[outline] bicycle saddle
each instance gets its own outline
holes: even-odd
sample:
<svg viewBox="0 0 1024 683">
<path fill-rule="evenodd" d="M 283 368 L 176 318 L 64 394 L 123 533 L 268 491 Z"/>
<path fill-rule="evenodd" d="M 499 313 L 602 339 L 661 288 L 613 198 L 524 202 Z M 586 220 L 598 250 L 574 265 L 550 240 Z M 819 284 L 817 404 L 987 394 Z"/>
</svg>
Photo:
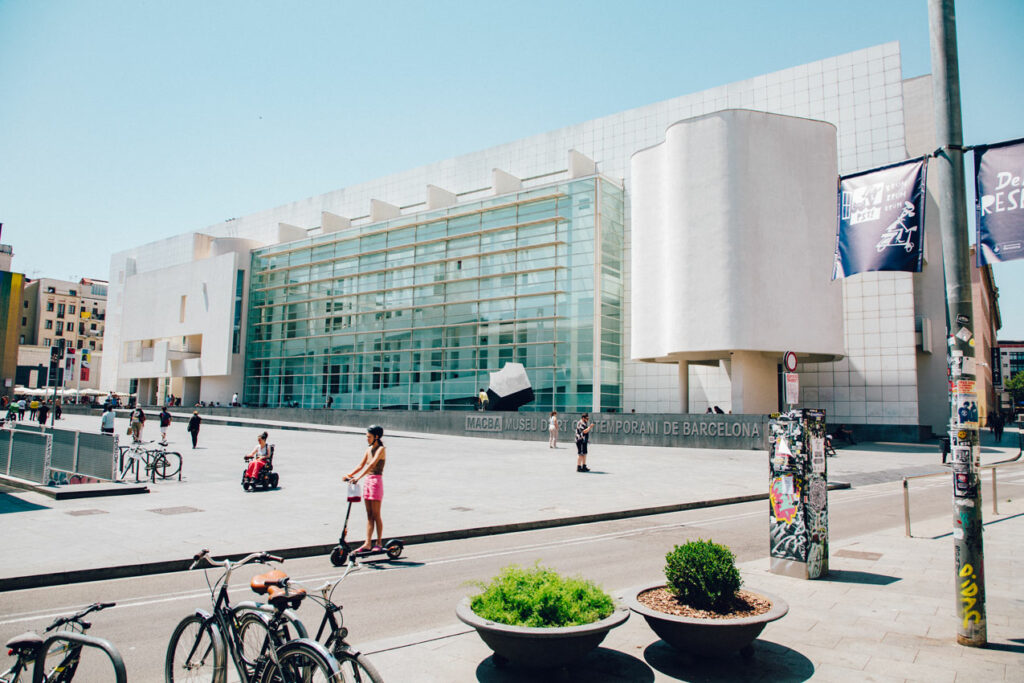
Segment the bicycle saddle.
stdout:
<svg viewBox="0 0 1024 683">
<path fill-rule="evenodd" d="M 26 647 L 38 647 L 42 644 L 43 640 L 40 636 L 32 632 L 25 632 L 7 641 L 6 647 L 13 649 L 18 649 Z"/>
<path fill-rule="evenodd" d="M 289 577 L 285 572 L 275 569 L 253 577 L 250 583 L 251 589 L 256 593 L 260 595 L 266 594 L 269 588 L 279 586 L 281 581 Z"/>
<path fill-rule="evenodd" d="M 298 609 L 300 603 L 306 597 L 306 593 L 305 589 L 288 587 L 289 588 L 281 588 L 277 586 L 270 586 L 267 591 L 269 603 L 278 609 L 285 609 L 289 607 L 292 609 Z"/>
</svg>

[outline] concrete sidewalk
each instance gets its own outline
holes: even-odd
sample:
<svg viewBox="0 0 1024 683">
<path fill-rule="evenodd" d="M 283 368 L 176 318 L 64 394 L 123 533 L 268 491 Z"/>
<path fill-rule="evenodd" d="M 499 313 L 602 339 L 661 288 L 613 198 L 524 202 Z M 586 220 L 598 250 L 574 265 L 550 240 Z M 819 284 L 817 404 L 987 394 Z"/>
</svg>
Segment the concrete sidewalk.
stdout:
<svg viewBox="0 0 1024 683">
<path fill-rule="evenodd" d="M 202 425 L 198 449 L 193 450 L 184 424 L 175 422 L 170 429 L 171 446 L 184 454 L 183 479 L 152 483 L 150 494 L 58 501 L 36 493 L 0 493 L 0 514 L 4 514 L 4 562 L 0 570 L 0 590 L 132 574 L 138 566 L 184 561 L 204 546 L 218 555 L 265 550 L 328 547 L 336 542 L 345 512 L 341 476 L 355 467 L 366 445 L 364 434 L 346 428 L 307 430 L 291 423 L 288 430 L 269 427 L 271 443 L 276 443 L 275 469 L 280 475 L 280 489 L 247 493 L 240 488 L 244 454 L 253 448 L 264 424 L 249 426 Z M 384 509 L 385 535 L 429 539 L 455 538 L 482 529 L 492 532 L 623 516 L 766 496 L 767 454 L 754 451 L 608 446 L 592 441 L 588 475 L 575 472 L 575 450 L 570 442 L 549 450 L 547 443 L 388 432 L 384 438 L 388 451 Z M 934 447 L 903 444 L 867 444 L 838 450 L 840 457 L 829 459 L 829 481 L 894 481 L 904 474 L 944 471 Z M 61 426 L 97 432 L 98 417 L 67 414 Z M 1016 456 L 1017 448 L 984 448 L 984 463 Z M 350 527 L 350 540 L 361 539 L 363 520 L 358 510 Z M 149 424 L 143 438 L 159 438 L 158 426 Z M 122 433 L 128 422 L 118 417 L 115 433 Z M 1016 444 L 1016 433 L 1008 433 L 1007 441 Z M 127 568 L 111 574 L 111 567 Z"/>
<path fill-rule="evenodd" d="M 954 682 L 1024 681 L 1024 515 L 1024 500 L 1000 504 L 1000 513 L 985 525 L 988 648 L 966 648 L 956 644 L 957 627 L 951 522 L 945 518 L 915 525 L 916 538 L 905 538 L 900 530 L 889 530 L 831 545 L 831 574 L 823 580 L 805 581 L 770 574 L 767 558 L 740 565 L 745 585 L 781 596 L 791 605 L 787 617 L 768 625 L 755 645 L 755 659 L 748 665 L 738 656 L 719 660 L 701 660 L 676 652 L 654 634 L 639 615 L 632 615 L 623 627 L 612 630 L 602 646 L 567 671 L 540 673 L 514 668 L 496 669 L 489 651 L 474 631 L 454 619 L 446 628 L 392 641 L 362 644 L 362 648 L 387 681 L 526 683 L 549 680 L 596 683 L 666 681 L 901 681 Z"/>
</svg>

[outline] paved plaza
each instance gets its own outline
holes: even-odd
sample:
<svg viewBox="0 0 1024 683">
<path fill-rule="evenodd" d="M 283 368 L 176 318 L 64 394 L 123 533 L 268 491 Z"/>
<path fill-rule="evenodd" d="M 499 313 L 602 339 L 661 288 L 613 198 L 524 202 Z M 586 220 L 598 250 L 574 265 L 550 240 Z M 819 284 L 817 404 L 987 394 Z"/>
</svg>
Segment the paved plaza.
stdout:
<svg viewBox="0 0 1024 683">
<path fill-rule="evenodd" d="M 207 421 L 201 428 L 198 448 L 193 450 L 183 422 L 173 422 L 169 434 L 172 449 L 181 451 L 184 459 L 182 479 L 151 483 L 149 494 L 61 500 L 30 492 L 4 496 L 4 505 L 21 510 L 5 528 L 7 559 L 0 570 L 0 588 L 9 578 L 183 560 L 205 547 L 219 555 L 335 544 L 345 510 L 342 476 L 356 466 L 366 445 L 364 432 L 353 428 L 305 427 L 289 423 L 228 426 Z M 482 527 L 517 528 L 571 518 L 613 515 L 709 501 L 730 501 L 765 495 L 767 488 L 767 454 L 757 451 L 611 446 L 592 440 L 588 475 L 575 472 L 576 451 L 571 441 L 549 450 L 546 439 L 533 442 L 387 432 L 388 461 L 385 480 L 385 535 L 419 540 L 452 537 L 453 532 Z M 839 450 L 839 457 L 828 460 L 830 482 L 865 483 L 896 479 L 903 473 L 942 472 L 935 446 L 899 444 L 867 444 Z M 246 492 L 240 486 L 244 455 L 256 445 L 256 435 L 266 427 L 276 448 L 274 467 L 281 477 L 279 490 Z M 98 431 L 99 417 L 66 414 L 61 427 Z M 985 463 L 1014 456 L 1016 448 L 985 448 Z M 143 439 L 160 438 L 154 418 L 144 432 Z M 354 541 L 363 535 L 360 521 L 350 527 Z M 128 421 L 118 417 L 116 434 L 123 433 Z M 259 518 L 260 524 L 243 524 L 240 520 Z M 1016 433 L 1008 433 L 1005 443 L 1016 442 Z M 112 576 L 98 571 L 89 579 Z"/>
<path fill-rule="evenodd" d="M 990 648 L 978 650 L 957 646 L 949 519 L 915 521 L 915 538 L 906 539 L 899 528 L 832 543 L 830 577 L 815 582 L 770 575 L 766 558 L 740 565 L 747 585 L 787 597 L 791 614 L 768 627 L 757 644 L 755 665 L 746 665 L 739 659 L 711 664 L 676 655 L 635 615 L 570 675 L 572 680 L 601 681 L 721 680 L 987 681 L 1024 679 L 1024 503 L 1021 499 L 1000 503 L 1000 516 L 985 515 Z M 171 440 L 185 458 L 183 479 L 151 484 L 149 494 L 64 500 L 26 492 L 0 494 L 0 511 L 4 512 L 5 563 L 0 573 L 0 587 L 17 577 L 47 577 L 64 571 L 95 570 L 97 579 L 110 567 L 183 560 L 204 546 L 219 555 L 335 543 L 345 507 L 340 477 L 356 465 L 366 442 L 361 430 L 276 423 L 229 426 L 208 421 L 202 426 L 198 449 L 192 450 L 182 422 L 171 425 Z M 577 474 L 572 443 L 551 451 L 545 441 L 529 442 L 387 432 L 385 536 L 444 538 L 482 527 L 513 528 L 584 516 L 613 516 L 651 509 L 764 495 L 768 470 L 764 452 L 612 446 L 592 442 L 589 474 Z M 536 681 L 536 674 L 493 668 L 484 644 L 453 617 L 436 631 L 362 645 L 388 681 Z M 901 475 L 943 471 L 935 446 L 873 443 L 844 448 L 828 464 L 830 481 L 865 486 L 887 481 L 893 488 Z M 240 485 L 244 456 L 265 426 L 278 449 L 274 463 L 282 482 L 278 491 L 245 493 Z M 985 446 L 985 464 L 1018 455 L 1016 432 L 1007 432 L 1004 447 Z M 62 427 L 98 430 L 98 417 L 67 414 Z M 152 423 L 144 437 L 158 437 Z M 351 529 L 358 538 L 362 518 Z M 238 521 L 259 518 L 259 526 Z"/>
</svg>

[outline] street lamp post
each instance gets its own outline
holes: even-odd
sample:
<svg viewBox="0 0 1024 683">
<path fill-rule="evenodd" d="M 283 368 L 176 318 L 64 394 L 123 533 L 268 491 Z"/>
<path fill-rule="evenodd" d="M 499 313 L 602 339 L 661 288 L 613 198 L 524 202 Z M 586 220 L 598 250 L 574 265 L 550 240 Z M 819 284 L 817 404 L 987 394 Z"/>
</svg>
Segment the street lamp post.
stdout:
<svg viewBox="0 0 1024 683">
<path fill-rule="evenodd" d="M 987 643 L 982 514 L 979 473 L 980 455 L 974 328 L 967 229 L 963 153 L 963 145 L 954 0 L 929 0 L 929 17 L 936 134 L 938 145 L 933 173 L 936 200 L 940 208 L 940 225 L 947 299 L 947 353 L 951 398 L 950 442 L 953 459 L 953 525 L 958 643 L 979 648 Z"/>
</svg>

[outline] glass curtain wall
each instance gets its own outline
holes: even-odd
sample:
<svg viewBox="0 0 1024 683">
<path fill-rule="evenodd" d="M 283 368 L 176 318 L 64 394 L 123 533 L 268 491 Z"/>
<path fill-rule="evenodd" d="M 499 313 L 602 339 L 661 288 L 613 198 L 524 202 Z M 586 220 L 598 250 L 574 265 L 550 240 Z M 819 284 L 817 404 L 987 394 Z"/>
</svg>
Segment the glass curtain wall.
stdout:
<svg viewBox="0 0 1024 683">
<path fill-rule="evenodd" d="M 511 361 L 524 364 L 537 399 L 521 410 L 621 410 L 623 190 L 609 180 L 594 176 L 288 243 L 253 251 L 244 401 L 250 405 L 322 407 L 331 396 L 334 408 L 438 410 L 473 409 L 478 390 L 489 386 L 489 375 Z"/>
</svg>

